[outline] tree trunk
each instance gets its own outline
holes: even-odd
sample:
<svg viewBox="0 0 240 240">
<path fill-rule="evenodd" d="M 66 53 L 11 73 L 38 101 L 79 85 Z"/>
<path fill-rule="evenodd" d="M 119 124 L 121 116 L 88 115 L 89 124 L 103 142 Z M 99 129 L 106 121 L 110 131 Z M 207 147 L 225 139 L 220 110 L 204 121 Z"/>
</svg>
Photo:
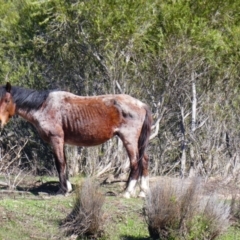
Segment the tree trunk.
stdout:
<svg viewBox="0 0 240 240">
<path fill-rule="evenodd" d="M 65 147 L 65 152 L 67 160 L 68 166 L 68 172 L 69 176 L 75 176 L 79 173 L 79 169 L 80 167 L 79 162 L 81 157 L 78 152 L 78 148 L 77 146 L 67 145 Z"/>
<path fill-rule="evenodd" d="M 193 140 L 194 138 L 194 133 L 196 129 L 196 125 L 197 105 L 196 86 L 195 74 L 193 71 L 191 75 L 192 91 L 192 115 L 191 132 L 192 136 L 193 134 Z M 191 177 L 195 176 L 195 168 L 194 164 L 195 158 L 194 146 L 192 143 L 190 146 L 190 157 L 191 161 L 190 164 L 189 177 Z"/>
<path fill-rule="evenodd" d="M 185 133 L 184 116 L 184 109 L 181 105 L 181 117 L 180 128 L 182 137 L 180 138 L 182 139 L 181 142 L 181 149 L 182 153 L 181 158 L 181 176 L 183 179 L 186 175 L 186 144 Z"/>
</svg>

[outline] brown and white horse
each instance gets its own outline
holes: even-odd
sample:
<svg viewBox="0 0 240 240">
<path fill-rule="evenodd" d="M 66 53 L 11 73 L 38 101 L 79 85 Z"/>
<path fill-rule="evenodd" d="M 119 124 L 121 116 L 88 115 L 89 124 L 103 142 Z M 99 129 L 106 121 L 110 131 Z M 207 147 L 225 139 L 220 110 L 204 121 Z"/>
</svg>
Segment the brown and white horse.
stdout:
<svg viewBox="0 0 240 240">
<path fill-rule="evenodd" d="M 140 187 L 140 196 L 144 196 L 148 188 L 148 158 L 145 152 L 149 139 L 151 128 L 152 119 L 150 110 L 144 103 L 128 95 L 107 95 L 87 97 L 78 96 L 68 92 L 62 91 L 39 91 L 12 86 L 8 83 L 4 86 L 0 87 L 0 114 L 1 128 L 5 125 L 14 114 L 17 114 L 34 125 L 38 131 L 42 139 L 52 145 L 56 165 L 59 175 L 61 193 L 66 193 L 72 190 L 66 171 L 66 159 L 64 151 L 64 143 L 79 146 L 93 146 L 101 144 L 105 142 L 116 135 L 122 140 L 129 157 L 131 170 L 126 190 L 123 196 L 128 197 L 134 194 L 134 189 L 139 178 L 141 182 Z"/>
</svg>

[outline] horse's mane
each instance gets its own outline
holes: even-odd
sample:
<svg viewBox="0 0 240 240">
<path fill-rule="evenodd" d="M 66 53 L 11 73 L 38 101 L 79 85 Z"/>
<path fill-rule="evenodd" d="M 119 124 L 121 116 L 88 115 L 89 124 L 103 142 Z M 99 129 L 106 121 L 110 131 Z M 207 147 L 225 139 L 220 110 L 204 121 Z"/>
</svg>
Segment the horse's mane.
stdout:
<svg viewBox="0 0 240 240">
<path fill-rule="evenodd" d="M 11 92 L 11 93 L 16 104 L 19 108 L 22 108 L 28 110 L 35 109 L 39 109 L 44 101 L 45 101 L 51 91 L 47 90 L 40 91 L 31 89 L 27 89 L 19 87 L 12 87 Z"/>
<path fill-rule="evenodd" d="M 17 107 L 24 109 L 28 111 L 32 109 L 36 109 L 36 110 L 40 108 L 42 104 L 46 99 L 51 91 L 47 90 L 40 91 L 31 89 L 28 89 L 20 87 L 12 86 L 11 89 L 11 94 L 15 103 L 16 103 Z M 0 98 L 6 93 L 6 89 L 3 85 L 1 88 L 0 86 Z"/>
</svg>

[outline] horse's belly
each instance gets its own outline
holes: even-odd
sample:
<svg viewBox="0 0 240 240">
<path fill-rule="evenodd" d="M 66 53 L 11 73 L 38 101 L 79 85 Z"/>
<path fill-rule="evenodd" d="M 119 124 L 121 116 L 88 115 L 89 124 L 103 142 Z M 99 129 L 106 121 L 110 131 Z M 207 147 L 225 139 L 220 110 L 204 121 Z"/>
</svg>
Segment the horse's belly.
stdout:
<svg viewBox="0 0 240 240">
<path fill-rule="evenodd" d="M 101 144 L 105 142 L 111 138 L 119 127 L 122 121 L 118 109 L 105 106 L 104 108 L 98 106 L 90 106 L 85 109 L 80 109 L 78 115 L 78 112 L 67 115 L 63 118 L 63 127 L 65 142 L 69 144 L 81 146 L 93 146 Z"/>
<path fill-rule="evenodd" d="M 82 146 L 95 146 L 103 143 L 113 137 L 113 131 L 99 131 L 100 129 L 97 131 L 90 131 L 87 133 L 78 133 L 74 132 L 65 134 L 65 143 L 73 145 Z"/>
</svg>

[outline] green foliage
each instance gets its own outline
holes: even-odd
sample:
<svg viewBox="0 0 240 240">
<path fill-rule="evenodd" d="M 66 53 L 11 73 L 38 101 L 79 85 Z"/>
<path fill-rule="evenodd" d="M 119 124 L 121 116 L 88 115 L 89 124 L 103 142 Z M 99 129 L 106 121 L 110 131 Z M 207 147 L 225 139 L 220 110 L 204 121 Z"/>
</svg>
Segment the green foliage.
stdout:
<svg viewBox="0 0 240 240">
<path fill-rule="evenodd" d="M 68 1 L 58 0 L 44 1 L 14 0 L 6 2 L 2 0 L 0 9 L 1 21 L 1 43 L 0 50 L 2 62 L 1 71 L 2 80 L 8 75 L 11 80 L 24 85 L 24 81 L 18 78 L 27 78 L 28 84 L 33 87 L 37 86 L 43 88 L 50 84 L 45 78 L 49 77 L 55 81 L 60 81 L 60 85 L 65 84 L 57 78 L 66 77 L 64 73 L 68 69 L 73 70 L 85 81 L 92 81 L 84 79 L 88 76 L 92 77 L 97 74 L 99 78 L 103 77 L 109 81 L 113 80 L 109 74 L 116 60 L 120 65 L 119 70 L 124 69 L 128 72 L 129 78 L 134 76 L 133 73 L 136 69 L 137 58 L 144 57 L 145 63 L 145 69 L 151 66 L 151 60 L 162 54 L 162 50 L 168 47 L 172 43 L 169 39 L 184 39 L 188 52 L 192 54 L 200 54 L 212 64 L 216 66 L 220 64 L 233 63 L 240 56 L 236 53 L 239 43 L 238 39 L 239 31 L 239 12 L 240 4 L 229 1 L 220 4 L 216 1 L 188 1 L 184 0 L 163 2 L 155 0 L 145 1 L 140 0 L 136 1 L 117 0 L 111 1 L 104 0 L 80 1 Z M 87 67 L 81 66 L 84 62 L 96 72 L 92 76 Z M 74 82 L 74 77 L 70 76 L 70 83 Z M 48 77 L 47 72 L 54 71 Z M 79 63 L 82 69 L 78 71 Z M 42 84 L 38 85 L 40 80 Z"/>
<path fill-rule="evenodd" d="M 188 228 L 190 229 L 188 238 L 189 240 L 200 239 L 209 239 L 208 232 L 209 224 L 209 220 L 202 214 L 203 215 L 198 215 L 194 216 L 190 223 L 189 224 Z"/>
</svg>

